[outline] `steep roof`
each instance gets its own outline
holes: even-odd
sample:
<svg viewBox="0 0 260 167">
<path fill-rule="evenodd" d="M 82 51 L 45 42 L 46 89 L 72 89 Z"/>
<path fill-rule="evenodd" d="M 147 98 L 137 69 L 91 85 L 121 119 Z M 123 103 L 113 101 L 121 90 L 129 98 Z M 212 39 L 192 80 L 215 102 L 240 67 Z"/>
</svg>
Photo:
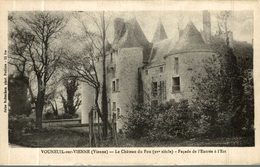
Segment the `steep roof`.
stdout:
<svg viewBox="0 0 260 167">
<path fill-rule="evenodd" d="M 165 29 L 161 21 L 160 19 L 157 25 L 157 27 L 152 40 L 152 43 L 158 42 L 168 38 L 166 33 L 165 30 Z"/>
<path fill-rule="evenodd" d="M 149 54 L 150 48 L 150 44 L 142 30 L 139 24 L 136 19 L 137 18 L 134 18 L 130 20 L 125 22 L 121 19 L 115 19 L 115 25 L 114 23 L 115 29 L 115 36 L 112 47 L 114 48 L 112 49 L 125 48 L 138 47 L 142 47 L 144 50 L 144 61 L 147 61 Z"/>
<path fill-rule="evenodd" d="M 174 49 L 170 51 L 170 54 L 182 52 L 189 51 L 201 51 L 210 50 L 209 46 L 205 43 L 201 35 L 201 34 L 194 25 L 191 21 L 190 21 L 185 28 L 182 33 L 180 37 L 180 38 L 176 44 L 176 45 Z"/>
<path fill-rule="evenodd" d="M 151 66 L 158 65 L 164 63 L 164 56 L 168 54 L 175 46 L 177 39 L 178 38 L 169 38 L 171 39 L 166 39 L 161 41 L 154 44 L 150 55 L 149 65 L 153 65 Z"/>
<path fill-rule="evenodd" d="M 118 34 L 115 34 L 115 38 L 113 43 L 114 47 L 119 48 L 123 48 L 138 47 L 142 47 L 148 45 L 149 43 L 142 30 L 139 24 L 135 18 L 134 18 L 130 20 L 122 23 L 124 25 L 120 25 L 121 30 L 117 30 L 122 34 L 116 35 Z M 116 25 L 114 26 L 119 26 L 117 25 Z"/>
<path fill-rule="evenodd" d="M 182 32 L 179 39 L 177 36 L 175 38 L 167 39 L 161 41 L 156 43 L 154 43 L 150 56 L 149 62 L 149 66 L 153 66 L 158 65 L 165 63 L 165 61 L 164 57 L 168 55 L 184 52 L 199 51 L 212 51 L 209 46 L 205 43 L 202 37 L 200 32 L 197 29 L 192 22 L 189 22 L 185 28 Z"/>
</svg>

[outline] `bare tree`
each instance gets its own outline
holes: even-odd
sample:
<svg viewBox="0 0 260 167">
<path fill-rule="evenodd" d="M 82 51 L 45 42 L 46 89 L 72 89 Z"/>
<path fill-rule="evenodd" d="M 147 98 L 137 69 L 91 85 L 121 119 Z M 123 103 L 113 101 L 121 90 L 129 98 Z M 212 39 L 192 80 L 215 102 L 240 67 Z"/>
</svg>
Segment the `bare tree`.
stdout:
<svg viewBox="0 0 260 167">
<path fill-rule="evenodd" d="M 110 21 L 111 17 L 107 18 L 105 16 L 105 12 L 104 11 L 96 13 L 96 15 L 93 15 L 93 13 L 87 13 L 86 16 L 91 19 L 96 29 L 96 31 L 94 32 L 89 30 L 87 26 L 84 21 L 80 18 L 80 15 L 75 15 L 78 20 L 82 26 L 84 32 L 86 36 L 86 40 L 88 41 L 88 45 L 91 49 L 89 50 L 91 55 L 90 57 L 91 67 L 95 67 L 95 62 L 96 58 L 101 58 L 102 60 L 102 86 L 99 82 L 98 78 L 94 78 L 98 83 L 96 88 L 96 93 L 99 93 L 99 88 L 102 87 L 102 99 L 101 97 L 102 114 L 99 110 L 99 116 L 101 117 L 103 124 L 103 137 L 106 138 L 107 136 L 108 129 L 109 125 L 108 118 L 108 106 L 106 80 L 106 64 L 107 44 L 108 44 L 107 39 L 107 30 L 110 24 Z M 96 69 L 94 68 L 92 70 L 96 76 Z M 96 99 L 97 101 L 98 94 L 96 94 Z"/>
<path fill-rule="evenodd" d="M 44 105 L 46 89 L 47 84 L 56 70 L 57 65 L 60 58 L 59 55 L 59 51 L 53 46 L 54 41 L 61 32 L 65 26 L 66 21 L 65 21 L 64 17 L 53 14 L 46 12 L 36 12 L 34 13 L 28 13 L 27 17 L 21 17 L 19 20 L 19 24 L 17 24 L 16 35 L 19 36 L 19 41 L 13 41 L 14 45 L 20 45 L 20 50 L 24 52 L 12 54 L 11 60 L 18 60 L 14 63 L 11 62 L 9 63 L 16 64 L 17 68 L 21 66 L 20 64 L 24 65 L 22 69 L 23 70 L 27 68 L 28 71 L 32 71 L 36 77 L 37 85 L 36 108 L 36 124 L 37 128 L 42 128 L 42 114 Z"/>
<path fill-rule="evenodd" d="M 228 23 L 231 16 L 231 11 L 223 11 L 221 12 L 217 15 L 218 25 L 218 30 L 219 32 L 217 33 L 222 34 L 226 35 L 225 36 L 225 41 L 228 47 L 230 45 L 229 42 L 229 36 L 228 31 L 229 33 Z"/>
<path fill-rule="evenodd" d="M 98 58 L 93 52 L 93 45 L 89 46 L 90 43 L 80 39 L 82 37 L 76 36 L 69 36 L 70 40 L 67 42 L 73 42 L 72 40 L 73 38 L 85 44 L 84 48 L 81 49 L 79 48 L 75 51 L 70 48 L 65 47 L 63 50 L 63 56 L 62 63 L 64 66 L 65 72 L 67 73 L 66 77 L 69 78 L 77 78 L 78 80 L 79 81 L 87 84 L 95 90 L 95 105 L 98 113 L 102 120 L 103 122 L 103 116 L 100 109 L 98 101 L 100 92 L 100 82 L 98 76 L 96 64 Z"/>
</svg>

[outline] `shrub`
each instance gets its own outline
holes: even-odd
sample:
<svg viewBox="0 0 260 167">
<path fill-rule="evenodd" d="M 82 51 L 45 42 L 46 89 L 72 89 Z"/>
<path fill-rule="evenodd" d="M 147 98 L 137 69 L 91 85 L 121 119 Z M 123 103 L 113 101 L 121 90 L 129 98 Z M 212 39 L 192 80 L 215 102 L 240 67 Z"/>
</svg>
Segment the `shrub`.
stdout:
<svg viewBox="0 0 260 167">
<path fill-rule="evenodd" d="M 61 119 L 70 119 L 77 118 L 80 116 L 77 114 L 73 114 L 73 115 L 68 113 L 64 113 L 60 115 L 54 116 L 56 115 L 52 112 L 47 112 L 45 113 L 43 118 L 46 120 L 50 120 Z"/>
<path fill-rule="evenodd" d="M 34 122 L 34 120 L 32 118 L 28 117 L 25 115 L 19 115 L 13 116 L 9 115 L 9 129 L 15 131 L 20 131 L 28 129 L 26 130 L 28 130 L 32 128 L 33 128 Z"/>
<path fill-rule="evenodd" d="M 54 118 L 54 113 L 50 112 L 46 112 L 44 115 L 44 119 L 49 120 L 55 119 Z"/>
<path fill-rule="evenodd" d="M 58 119 L 70 119 L 77 118 L 80 116 L 78 114 L 74 114 L 72 115 L 68 113 L 64 113 L 61 115 L 59 115 L 55 118 Z"/>
<path fill-rule="evenodd" d="M 172 100 L 172 101 L 166 103 L 159 106 L 159 111 L 155 120 L 154 128 L 153 133 L 155 138 L 153 139 L 158 140 L 166 140 L 171 139 L 175 137 L 179 137 L 184 138 L 190 137 L 189 130 L 188 132 L 189 126 L 187 125 L 193 123 L 190 121 L 191 115 L 191 111 L 189 107 L 188 101 L 182 100 L 178 103 Z"/>
<path fill-rule="evenodd" d="M 14 115 L 16 116 L 9 115 L 8 123 L 9 129 L 9 138 L 11 141 L 14 140 L 19 140 L 20 137 L 22 133 L 26 133 L 30 132 L 34 130 L 35 124 L 34 120 L 32 118 L 28 117 L 25 115 Z"/>
<path fill-rule="evenodd" d="M 143 137 L 152 140 L 169 140 L 173 139 L 177 137 L 186 138 L 191 136 L 195 132 L 191 130 L 190 127 L 193 127 L 193 123 L 190 118 L 192 114 L 191 113 L 188 102 L 183 100 L 179 102 L 176 102 L 172 100 L 172 101 L 166 103 L 158 106 L 153 106 L 141 104 L 132 105 L 130 112 L 129 111 L 126 118 L 125 127 L 124 127 L 126 134 L 130 137 L 135 138 L 139 138 Z"/>
<path fill-rule="evenodd" d="M 130 111 L 127 112 L 126 122 L 124 128 L 124 130 L 129 137 L 137 139 L 138 138 L 148 135 L 149 131 L 153 126 L 153 124 L 154 114 L 153 114 L 151 106 L 149 106 L 144 104 L 138 105 L 134 104 L 130 107 Z"/>
</svg>

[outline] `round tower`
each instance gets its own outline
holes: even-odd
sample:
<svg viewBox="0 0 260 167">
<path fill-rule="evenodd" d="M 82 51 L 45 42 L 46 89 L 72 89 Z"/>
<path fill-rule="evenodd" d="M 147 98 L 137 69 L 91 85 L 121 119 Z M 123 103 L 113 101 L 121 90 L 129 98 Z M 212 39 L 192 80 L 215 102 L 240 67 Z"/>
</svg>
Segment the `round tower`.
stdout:
<svg viewBox="0 0 260 167">
<path fill-rule="evenodd" d="M 167 91 L 167 100 L 174 99 L 177 101 L 181 99 L 188 99 L 188 100 L 192 99 L 192 77 L 196 74 L 203 76 L 206 72 L 204 68 L 204 63 L 206 59 L 211 58 L 215 56 L 217 57 L 215 52 L 209 48 L 209 47 L 204 41 L 200 33 L 197 29 L 192 22 L 189 22 L 185 28 L 179 40 L 176 44 L 174 48 L 165 57 L 167 75 L 166 79 L 167 87 L 171 91 Z"/>
</svg>

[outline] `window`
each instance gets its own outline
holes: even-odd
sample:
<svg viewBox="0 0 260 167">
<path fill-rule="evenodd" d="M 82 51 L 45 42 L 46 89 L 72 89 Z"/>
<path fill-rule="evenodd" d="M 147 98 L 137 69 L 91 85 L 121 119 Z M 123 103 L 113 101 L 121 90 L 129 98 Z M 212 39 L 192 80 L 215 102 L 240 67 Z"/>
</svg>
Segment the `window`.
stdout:
<svg viewBox="0 0 260 167">
<path fill-rule="evenodd" d="M 108 104 L 109 109 L 110 112 L 111 110 L 112 109 L 111 106 L 112 108 L 111 103 L 111 99 L 109 97 L 108 101 L 109 105 Z M 111 112 L 110 113 L 109 111 L 110 119 L 111 117 Z"/>
<path fill-rule="evenodd" d="M 174 64 L 174 73 L 177 74 L 178 74 L 179 68 L 179 61 L 178 57 L 175 57 Z"/>
<path fill-rule="evenodd" d="M 121 118 L 120 117 L 120 108 L 117 108 L 117 119 Z"/>
<path fill-rule="evenodd" d="M 157 82 L 152 82 L 152 94 L 154 97 L 157 96 L 158 91 L 157 88 Z"/>
<path fill-rule="evenodd" d="M 148 75 L 148 70 L 145 70 L 145 74 Z"/>
<path fill-rule="evenodd" d="M 160 87 L 159 85 L 160 89 L 160 98 L 162 99 L 166 99 L 166 86 L 165 81 L 160 81 Z"/>
<path fill-rule="evenodd" d="M 179 92 L 180 90 L 180 77 L 173 77 L 173 81 L 172 92 Z"/>
<path fill-rule="evenodd" d="M 113 102 L 112 105 L 112 110 L 115 111 L 116 109 L 116 102 Z"/>
<path fill-rule="evenodd" d="M 160 73 L 163 73 L 164 72 L 164 68 L 162 67 L 160 67 Z"/>
<path fill-rule="evenodd" d="M 116 90 L 116 82 L 114 81 L 112 81 L 112 91 L 115 92 Z"/>
<path fill-rule="evenodd" d="M 112 77 L 113 78 L 115 78 L 115 75 L 116 67 L 111 67 L 110 70 Z"/>
<path fill-rule="evenodd" d="M 113 61 L 113 53 L 111 53 L 110 56 L 111 64 Z"/>
<path fill-rule="evenodd" d="M 95 109 L 94 114 L 94 119 L 98 118 L 97 117 L 97 111 Z"/>
<path fill-rule="evenodd" d="M 112 92 L 116 92 L 119 91 L 119 79 L 115 79 L 117 80 L 112 81 Z"/>
<path fill-rule="evenodd" d="M 119 79 L 116 79 L 116 91 L 119 91 Z"/>
</svg>

